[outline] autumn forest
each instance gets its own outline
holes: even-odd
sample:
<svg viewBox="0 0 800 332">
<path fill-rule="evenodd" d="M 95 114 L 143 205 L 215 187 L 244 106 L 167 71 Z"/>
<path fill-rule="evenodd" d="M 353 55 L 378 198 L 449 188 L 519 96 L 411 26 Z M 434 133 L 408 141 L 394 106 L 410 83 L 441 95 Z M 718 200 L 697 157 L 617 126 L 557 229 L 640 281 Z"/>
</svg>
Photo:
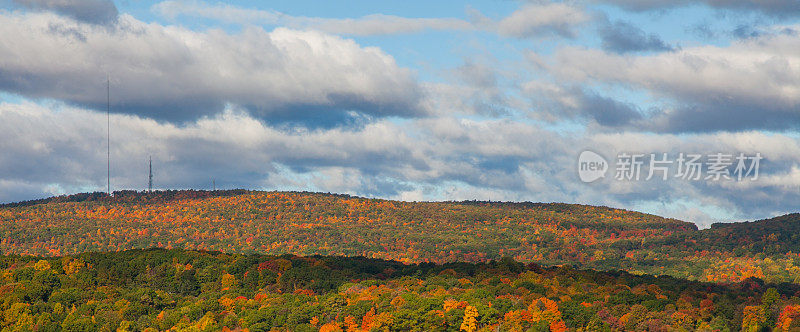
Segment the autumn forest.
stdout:
<svg viewBox="0 0 800 332">
<path fill-rule="evenodd" d="M 720 331 L 799 330 L 800 322 L 800 213 L 752 222 L 714 225 L 701 231 L 688 222 L 614 208 L 556 203 L 452 202 L 404 202 L 319 193 L 231 190 L 227 191 L 179 191 L 91 193 L 0 205 L 1 294 L 4 330 L 37 331 L 287 330 L 318 331 L 629 331 Z"/>
</svg>

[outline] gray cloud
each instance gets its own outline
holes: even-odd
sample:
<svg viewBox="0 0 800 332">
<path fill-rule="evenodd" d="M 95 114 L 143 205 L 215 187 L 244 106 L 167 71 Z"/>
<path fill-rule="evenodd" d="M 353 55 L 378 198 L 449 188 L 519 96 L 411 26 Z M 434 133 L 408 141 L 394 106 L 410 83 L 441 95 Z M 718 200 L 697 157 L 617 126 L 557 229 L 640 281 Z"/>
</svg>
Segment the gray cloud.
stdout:
<svg viewBox="0 0 800 332">
<path fill-rule="evenodd" d="M 457 97 L 460 102 L 466 102 L 470 103 L 469 109 L 474 113 L 482 114 L 492 116 L 499 116 L 508 115 L 512 107 L 510 107 L 511 101 L 505 90 L 500 85 L 505 78 L 495 66 L 469 60 L 457 67 L 452 72 L 452 76 L 464 94 Z M 465 113 L 465 109 L 458 113 Z M 452 98 L 448 96 L 446 98 Z"/>
<path fill-rule="evenodd" d="M 697 4 L 703 4 L 716 9 L 744 11 L 757 11 L 770 16 L 779 17 L 795 17 L 800 15 L 800 2 L 788 0 L 594 0 L 594 2 L 614 4 L 627 9 L 636 11 L 657 10 Z"/>
<path fill-rule="evenodd" d="M 781 33 L 740 40 L 727 47 L 704 46 L 687 48 L 680 51 L 638 56 L 621 55 L 581 48 L 564 48 L 557 52 L 556 59 L 549 69 L 564 80 L 573 82 L 610 84 L 646 91 L 661 102 L 656 108 L 661 111 L 653 113 L 649 119 L 638 124 L 638 129 L 672 132 L 691 132 L 758 129 L 779 130 L 793 130 L 798 128 L 800 115 L 800 58 L 796 50 L 800 45 L 800 35 Z"/>
<path fill-rule="evenodd" d="M 761 36 L 764 32 L 751 25 L 739 25 L 730 33 L 735 37 L 741 39 L 751 38 L 755 38 Z"/>
<path fill-rule="evenodd" d="M 611 98 L 606 97 L 593 93 L 588 93 L 584 92 L 580 95 L 581 99 L 581 109 L 583 113 L 588 115 L 595 119 L 597 123 L 603 126 L 614 127 L 620 127 L 635 121 L 642 119 L 642 115 L 637 109 L 635 105 L 618 101 Z"/>
<path fill-rule="evenodd" d="M 219 31 L 196 32 L 180 28 L 143 23 L 123 14 L 114 30 L 48 14 L 0 15 L 0 44 L 9 45 L 0 50 L 0 89 L 34 98 L 50 98 L 97 109 L 105 109 L 105 80 L 107 72 L 111 76 L 112 110 L 170 121 L 185 121 L 219 113 L 226 104 L 240 105 L 259 118 L 310 122 L 347 120 L 353 112 L 375 117 L 392 116 L 411 117 L 423 114 L 418 105 L 421 95 L 414 73 L 397 65 L 392 57 L 375 48 L 358 46 L 354 41 L 317 32 L 299 31 L 280 28 L 270 32 L 257 28 L 249 28 L 235 35 Z"/>
<path fill-rule="evenodd" d="M 118 15 L 118 11 L 113 1 L 109 0 L 11 0 L 15 3 L 30 9 L 39 10 L 46 10 L 70 17 L 76 20 L 93 24 L 107 25 L 116 22 Z"/>
<path fill-rule="evenodd" d="M 717 38 L 717 33 L 712 28 L 709 22 L 700 22 L 685 28 L 685 31 L 706 41 L 711 41 Z"/>
<path fill-rule="evenodd" d="M 624 128 L 643 119 L 641 111 L 634 105 L 603 96 L 595 92 L 576 86 L 563 87 L 558 85 L 536 81 L 532 81 L 524 84 L 523 91 L 532 98 L 533 108 L 532 117 L 552 122 L 574 119 L 588 119 L 601 126 L 613 128 Z"/>
<path fill-rule="evenodd" d="M 725 131 L 760 130 L 792 131 L 800 129 L 800 115 L 795 108 L 767 107 L 758 104 L 740 103 L 727 103 L 722 101 L 717 103 L 708 103 L 681 105 L 664 109 L 660 112 L 653 115 L 648 121 L 639 124 L 641 129 L 659 132 L 702 132 Z"/>
<path fill-rule="evenodd" d="M 368 177 L 383 173 L 394 176 L 406 168 L 426 169 L 422 155 L 413 154 L 403 131 L 380 123 L 367 125 L 356 131 L 344 129 L 282 131 L 266 124 L 240 111 L 230 109 L 221 115 L 202 119 L 180 126 L 129 115 L 111 115 L 111 146 L 112 186 L 116 188 L 140 189 L 148 155 L 153 157 L 157 185 L 162 188 L 206 188 L 213 177 L 221 187 L 253 187 L 264 181 L 284 167 L 303 174 L 333 167 L 352 169 Z M 57 105 L 46 108 L 31 104 L 0 104 L 0 149 L 8 153 L 0 157 L 0 182 L 26 183 L 41 188 L 49 188 L 56 184 L 66 192 L 102 189 L 105 178 L 105 114 Z"/>
<path fill-rule="evenodd" d="M 800 35 L 800 31 L 798 31 L 797 27 L 789 26 L 780 26 L 766 27 L 753 24 L 741 24 L 731 31 L 729 34 L 734 37 L 739 39 L 758 38 L 764 39 L 771 36 L 780 35 L 795 36 Z"/>
<path fill-rule="evenodd" d="M 640 29 L 626 22 L 619 21 L 614 23 L 610 23 L 599 28 L 599 33 L 602 40 L 602 48 L 607 51 L 622 53 L 646 51 L 653 51 L 657 52 L 666 51 L 672 51 L 674 48 L 666 43 L 654 34 L 647 34 Z"/>
</svg>

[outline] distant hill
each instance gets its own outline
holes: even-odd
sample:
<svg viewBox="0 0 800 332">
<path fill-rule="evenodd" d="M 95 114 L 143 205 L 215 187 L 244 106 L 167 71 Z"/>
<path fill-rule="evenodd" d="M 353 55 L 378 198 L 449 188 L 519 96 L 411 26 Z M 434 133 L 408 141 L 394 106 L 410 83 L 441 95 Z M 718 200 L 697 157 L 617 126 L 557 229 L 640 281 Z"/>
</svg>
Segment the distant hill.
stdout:
<svg viewBox="0 0 800 332">
<path fill-rule="evenodd" d="M 800 262 L 794 249 L 797 242 L 788 243 L 796 233 L 778 234 L 771 231 L 772 225 L 742 236 L 735 226 L 720 226 L 700 231 L 691 223 L 637 212 L 605 207 L 557 203 L 518 203 L 473 201 L 453 202 L 408 202 L 363 198 L 346 195 L 300 192 L 202 191 L 117 192 L 112 196 L 102 194 L 82 194 L 0 206 L 0 251 L 11 254 L 56 256 L 86 252 L 111 251 L 155 247 L 218 251 L 236 253 L 360 256 L 406 262 L 482 262 L 507 256 L 523 262 L 535 262 L 546 265 L 567 265 L 605 270 L 622 269 L 633 273 L 664 274 L 705 281 L 734 282 L 754 277 L 772 281 L 800 282 Z"/>
<path fill-rule="evenodd" d="M 782 231 L 789 227 L 793 230 L 800 224 L 800 213 L 793 213 L 771 218 L 749 222 L 729 223 L 715 223 L 711 225 L 711 229 L 719 230 L 726 229 L 731 230 L 729 229 L 747 230 L 751 231 L 756 230 L 777 230 Z"/>
<path fill-rule="evenodd" d="M 796 253 L 800 254 L 800 213 L 793 213 L 772 218 L 750 222 L 730 223 L 714 223 L 710 229 L 701 232 L 692 238 L 700 249 L 710 247 L 729 250 L 738 255 L 749 253 L 777 254 Z"/>
</svg>

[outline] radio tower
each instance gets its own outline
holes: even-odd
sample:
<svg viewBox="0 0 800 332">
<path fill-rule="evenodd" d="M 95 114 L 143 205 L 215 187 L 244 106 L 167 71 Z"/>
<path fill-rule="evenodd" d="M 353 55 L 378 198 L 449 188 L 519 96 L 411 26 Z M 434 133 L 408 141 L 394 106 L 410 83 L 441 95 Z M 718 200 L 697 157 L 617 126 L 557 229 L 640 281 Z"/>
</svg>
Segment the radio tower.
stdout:
<svg viewBox="0 0 800 332">
<path fill-rule="evenodd" d="M 148 191 L 151 192 L 152 192 L 153 182 L 152 163 L 152 158 L 150 155 L 149 160 L 149 180 Z"/>
<path fill-rule="evenodd" d="M 110 79 L 107 74 L 107 176 L 108 194 L 111 195 L 110 176 Z"/>
</svg>

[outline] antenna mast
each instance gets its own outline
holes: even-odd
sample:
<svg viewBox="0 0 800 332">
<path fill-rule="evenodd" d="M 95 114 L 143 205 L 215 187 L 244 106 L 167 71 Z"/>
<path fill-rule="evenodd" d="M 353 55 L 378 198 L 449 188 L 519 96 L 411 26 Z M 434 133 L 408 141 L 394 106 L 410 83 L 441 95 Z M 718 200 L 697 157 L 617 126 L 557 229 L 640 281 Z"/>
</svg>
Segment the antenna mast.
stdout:
<svg viewBox="0 0 800 332">
<path fill-rule="evenodd" d="M 148 191 L 151 192 L 152 192 L 153 182 L 152 163 L 152 158 L 150 155 L 149 162 L 149 180 Z"/>
<path fill-rule="evenodd" d="M 108 194 L 111 195 L 110 178 L 110 79 L 107 74 L 107 176 Z"/>
</svg>

